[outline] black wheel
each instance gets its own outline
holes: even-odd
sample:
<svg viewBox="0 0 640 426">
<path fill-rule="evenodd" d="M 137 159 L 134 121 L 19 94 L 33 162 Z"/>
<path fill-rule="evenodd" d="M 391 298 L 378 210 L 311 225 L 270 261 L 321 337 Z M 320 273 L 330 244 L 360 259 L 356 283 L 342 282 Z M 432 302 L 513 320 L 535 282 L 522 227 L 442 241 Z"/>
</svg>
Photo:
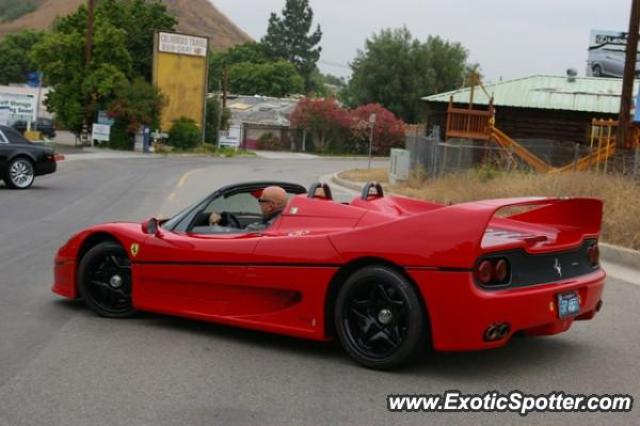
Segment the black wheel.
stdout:
<svg viewBox="0 0 640 426">
<path fill-rule="evenodd" d="M 416 291 L 402 275 L 389 268 L 381 266 L 369 266 L 356 272 L 348 278 L 338 295 L 335 307 L 334 318 L 337 334 L 342 345 L 352 358 L 367 367 L 378 369 L 390 369 L 407 363 L 424 351 L 430 344 L 428 340 L 427 319 Z"/>
<path fill-rule="evenodd" d="M 597 77 L 602 77 L 602 69 L 600 65 L 594 65 L 592 69 L 592 76 Z"/>
<path fill-rule="evenodd" d="M 32 186 L 35 179 L 35 171 L 33 163 L 28 158 L 20 157 L 11 161 L 6 171 L 6 174 L 4 178 L 5 182 L 10 188 L 17 189 L 26 189 Z"/>
<path fill-rule="evenodd" d="M 131 298 L 132 282 L 131 263 L 124 249 L 118 244 L 114 242 L 103 242 L 90 249 L 82 259 L 79 265 L 78 272 L 79 288 L 80 294 L 89 308 L 101 316 L 112 318 L 121 318 L 128 317 L 134 314 Z"/>
</svg>

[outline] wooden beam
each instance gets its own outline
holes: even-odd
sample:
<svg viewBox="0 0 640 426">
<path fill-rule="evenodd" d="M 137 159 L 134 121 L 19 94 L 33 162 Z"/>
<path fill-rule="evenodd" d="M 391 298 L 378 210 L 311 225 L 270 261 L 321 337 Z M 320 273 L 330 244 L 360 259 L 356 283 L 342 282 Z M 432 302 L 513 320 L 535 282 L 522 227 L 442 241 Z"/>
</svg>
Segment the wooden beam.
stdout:
<svg viewBox="0 0 640 426">
<path fill-rule="evenodd" d="M 640 0 L 631 0 L 631 8 L 629 26 L 626 48 L 626 57 L 623 80 L 623 84 L 620 108 L 619 119 L 620 124 L 617 130 L 617 139 L 619 147 L 626 147 L 630 123 L 630 113 L 632 105 L 633 89 L 635 79 L 638 38 L 640 30 Z"/>
</svg>

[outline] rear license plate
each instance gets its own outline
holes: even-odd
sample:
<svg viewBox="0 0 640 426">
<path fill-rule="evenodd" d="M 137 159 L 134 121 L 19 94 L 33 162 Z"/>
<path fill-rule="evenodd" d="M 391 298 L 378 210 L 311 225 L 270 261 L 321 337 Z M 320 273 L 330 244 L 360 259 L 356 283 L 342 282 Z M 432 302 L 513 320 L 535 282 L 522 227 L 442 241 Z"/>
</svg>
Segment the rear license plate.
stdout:
<svg viewBox="0 0 640 426">
<path fill-rule="evenodd" d="M 574 316 L 580 312 L 580 305 L 579 298 L 577 292 L 568 292 L 568 293 L 557 294 L 558 314 L 560 318 L 564 318 Z"/>
</svg>

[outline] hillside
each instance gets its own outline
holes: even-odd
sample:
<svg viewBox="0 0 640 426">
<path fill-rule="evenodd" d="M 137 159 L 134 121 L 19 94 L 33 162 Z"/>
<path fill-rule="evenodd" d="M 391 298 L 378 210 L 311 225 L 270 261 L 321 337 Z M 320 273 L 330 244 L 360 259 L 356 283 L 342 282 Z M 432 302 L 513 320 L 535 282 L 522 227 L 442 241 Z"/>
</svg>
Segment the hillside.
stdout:
<svg viewBox="0 0 640 426">
<path fill-rule="evenodd" d="M 239 28 L 207 0 L 164 0 L 169 10 L 177 16 L 179 21 L 178 31 L 186 33 L 209 36 L 213 49 L 223 49 L 252 40 L 249 36 Z M 43 0 L 41 5 L 34 11 L 10 22 L 0 23 L 0 37 L 12 32 L 28 28 L 39 29 L 49 29 L 56 18 L 72 13 L 87 0 Z M 20 2 L 23 0 L 14 0 Z"/>
</svg>

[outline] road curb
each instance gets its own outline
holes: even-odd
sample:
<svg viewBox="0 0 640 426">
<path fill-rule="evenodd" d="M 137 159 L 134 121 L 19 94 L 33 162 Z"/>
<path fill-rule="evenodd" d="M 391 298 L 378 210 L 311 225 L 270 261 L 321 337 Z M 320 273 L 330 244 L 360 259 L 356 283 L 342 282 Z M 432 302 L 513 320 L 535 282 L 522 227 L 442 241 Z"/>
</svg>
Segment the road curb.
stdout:
<svg viewBox="0 0 640 426">
<path fill-rule="evenodd" d="M 365 182 L 354 182 L 343 179 L 338 176 L 340 172 L 331 175 L 331 179 L 332 183 L 337 184 L 335 185 L 341 186 L 350 190 L 360 192 L 364 186 Z"/>
<path fill-rule="evenodd" d="M 368 161 L 368 157 L 366 156 L 336 156 L 326 155 L 328 156 L 321 155 L 316 156 L 320 159 L 339 160 L 359 161 L 358 160 Z M 391 157 L 372 157 L 372 161 L 389 161 Z"/>
<path fill-rule="evenodd" d="M 601 257 L 606 261 L 627 267 L 637 270 L 640 270 L 640 251 L 627 248 L 606 243 L 599 243 L 600 249 Z"/>
<path fill-rule="evenodd" d="M 637 270 L 640 270 L 640 251 L 635 250 L 602 242 L 599 244 L 602 260 Z M 331 180 L 334 184 L 351 190 L 360 192 L 365 182 L 354 182 L 343 179 L 338 176 L 341 171 L 332 175 Z"/>
</svg>

